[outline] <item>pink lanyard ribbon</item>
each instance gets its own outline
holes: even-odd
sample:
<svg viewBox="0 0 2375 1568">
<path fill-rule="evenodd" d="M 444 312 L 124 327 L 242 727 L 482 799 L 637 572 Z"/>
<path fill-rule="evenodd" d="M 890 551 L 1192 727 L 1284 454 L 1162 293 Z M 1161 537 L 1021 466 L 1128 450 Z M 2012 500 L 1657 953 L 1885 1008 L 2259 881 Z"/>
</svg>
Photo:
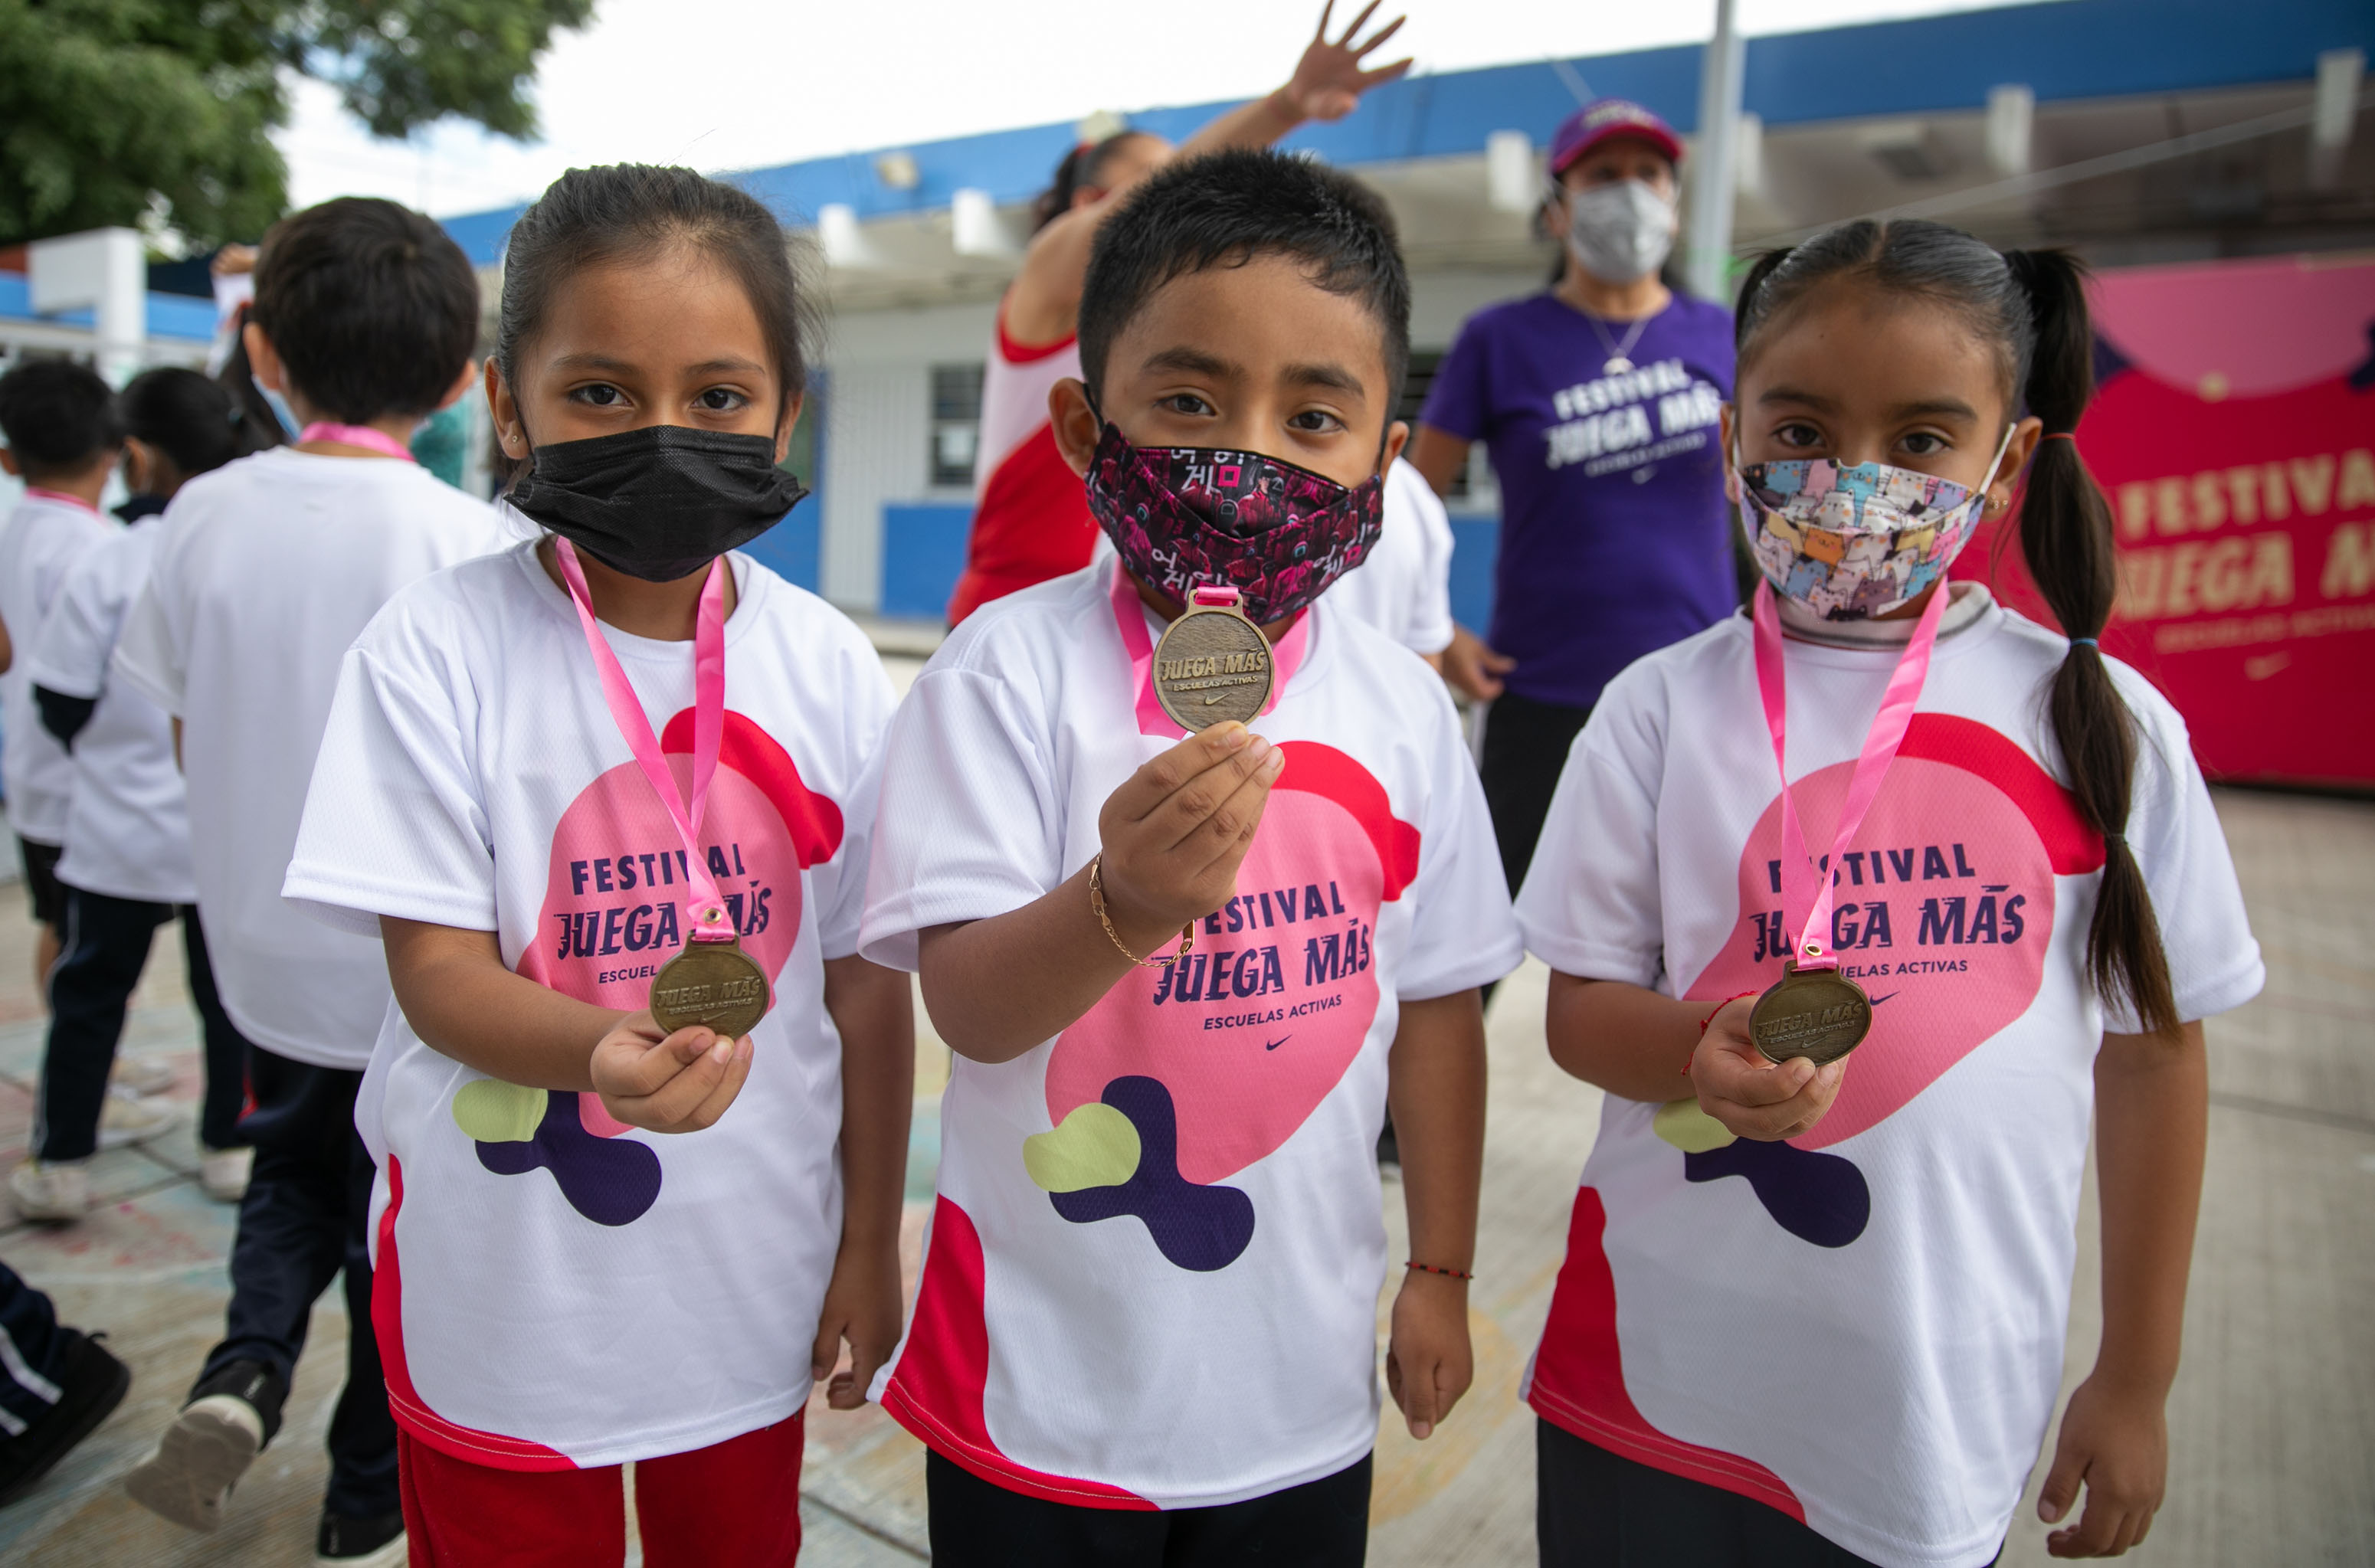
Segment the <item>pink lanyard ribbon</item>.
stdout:
<svg viewBox="0 0 2375 1568">
<path fill-rule="evenodd" d="M 704 862 L 696 837 L 721 749 L 725 691 L 725 654 L 723 643 L 723 592 L 727 566 L 723 557 L 714 560 L 700 597 L 696 622 L 694 740 L 691 802 L 681 796 L 641 701 L 597 622 L 585 576 L 572 543 L 566 537 L 555 537 L 556 556 L 600 678 L 605 699 L 617 726 L 679 831 L 685 852 L 683 866 L 692 894 L 684 906 L 688 940 L 729 941 L 737 937 L 714 879 Z"/>
<path fill-rule="evenodd" d="M 324 442 L 357 446 L 378 452 L 386 456 L 418 462 L 408 447 L 384 432 L 369 427 L 328 421 L 317 421 L 305 426 L 299 437 L 300 443 Z"/>
<path fill-rule="evenodd" d="M 96 516 L 102 515 L 98 508 L 81 497 L 43 487 L 28 485 L 23 492 L 26 496 L 67 504 Z"/>
<path fill-rule="evenodd" d="M 1137 715 L 1141 734 L 1177 738 L 1187 732 L 1163 710 L 1152 680 L 1154 643 L 1147 628 L 1145 608 L 1133 579 L 1116 562 L 1109 593 L 1119 633 L 1131 660 Z M 1265 716 L 1274 709 L 1308 650 L 1310 613 L 1306 608 L 1274 646 L 1272 655 L 1274 679 L 1270 695 L 1260 713 Z M 1235 589 L 1199 588 L 1190 591 L 1191 606 L 1234 602 Z"/>
<path fill-rule="evenodd" d="M 1785 913 L 1792 906 L 1808 910 L 1794 950 L 1800 969 L 1837 969 L 1838 961 L 1830 945 L 1836 868 L 1877 795 L 1886 772 L 1901 747 L 1924 682 L 1949 595 L 1948 584 L 1942 580 L 1924 609 L 1891 676 L 1852 773 L 1841 808 L 1835 839 L 1820 874 L 1809 855 L 1790 786 L 1786 758 L 1786 675 L 1783 639 L 1770 583 L 1758 583 L 1754 610 L 1755 667 L 1761 697 L 1781 778 L 1781 849 Z M 1811 893 L 1805 886 L 1810 876 L 1819 883 Z"/>
</svg>

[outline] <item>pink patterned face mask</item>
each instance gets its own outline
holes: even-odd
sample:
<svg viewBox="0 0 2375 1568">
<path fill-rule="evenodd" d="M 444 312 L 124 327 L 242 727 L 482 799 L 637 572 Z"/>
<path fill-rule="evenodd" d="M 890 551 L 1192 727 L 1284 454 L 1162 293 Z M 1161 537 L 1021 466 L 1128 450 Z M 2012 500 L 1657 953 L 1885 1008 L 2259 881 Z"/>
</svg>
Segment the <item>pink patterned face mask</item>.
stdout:
<svg viewBox="0 0 2375 1568">
<path fill-rule="evenodd" d="M 1087 502 L 1129 572 L 1185 605 L 1197 586 L 1235 586 L 1240 593 L 1239 608 L 1257 624 L 1270 624 L 1308 606 L 1331 582 L 1365 560 L 1380 536 L 1384 478 L 1377 475 L 1350 489 L 1315 473 L 1259 454 L 1198 448 L 1139 448 L 1106 422 L 1086 477 Z"/>
</svg>

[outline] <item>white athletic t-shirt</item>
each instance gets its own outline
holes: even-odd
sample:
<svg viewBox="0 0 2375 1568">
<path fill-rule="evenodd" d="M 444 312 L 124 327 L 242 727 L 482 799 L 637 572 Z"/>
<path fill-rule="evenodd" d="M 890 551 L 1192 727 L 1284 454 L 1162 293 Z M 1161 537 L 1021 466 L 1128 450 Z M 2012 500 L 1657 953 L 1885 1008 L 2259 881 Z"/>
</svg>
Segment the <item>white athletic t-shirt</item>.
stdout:
<svg viewBox="0 0 2375 1568">
<path fill-rule="evenodd" d="M 1998 1552 L 2059 1390 L 2097 1053 L 2103 1031 L 2135 1027 L 2103 1008 L 2085 982 L 2084 954 L 2105 847 L 2067 794 L 2038 697 L 2067 644 L 1972 587 L 1939 643 L 1901 751 L 1837 871 L 1833 943 L 1875 1009 L 1835 1104 L 1810 1133 L 1779 1144 L 1733 1139 L 1690 1099 L 1660 1106 L 1608 1095 L 1573 1214 L 1568 1248 L 1527 1394 L 1540 1416 L 1624 1456 L 1762 1501 L 1883 1568 L 1968 1568 Z M 1559 972 L 1710 1001 L 1760 989 L 1780 976 L 1778 780 L 1756 682 L 1749 619 L 1741 615 L 1632 665 L 1609 686 L 1568 759 L 1518 909 L 1531 950 Z M 2264 978 L 2224 838 L 2178 714 L 2145 680 L 2110 664 L 2141 733 L 2129 839 L 2160 921 L 2181 1018 L 2194 1020 L 2241 1004 Z M 1847 784 L 1901 644 L 1829 645 L 1791 639 L 1786 645 L 1789 772 L 1811 854 L 1828 850 Z"/>
<path fill-rule="evenodd" d="M 1361 564 L 1336 581 L 1325 591 L 1329 600 L 1423 655 L 1439 653 L 1451 643 L 1455 628 L 1449 604 L 1448 578 L 1454 543 L 1445 505 L 1416 467 L 1399 456 L 1387 471 L 1382 527 L 1377 546 Z"/>
<path fill-rule="evenodd" d="M 425 1045 L 392 1008 L 357 1102 L 356 1123 L 380 1166 L 373 1196 L 374 1299 L 393 1413 L 419 1440 L 478 1464 L 521 1469 L 606 1465 L 695 1450 L 786 1418 L 809 1396 L 809 1350 L 840 1237 L 841 1042 L 823 1004 L 823 961 L 856 949 L 872 805 L 868 766 L 894 701 L 878 657 L 845 617 L 738 554 L 738 600 L 726 625 L 727 727 L 698 838 L 748 952 L 770 973 L 774 1005 L 752 1034 L 756 1057 L 741 1094 L 716 1125 L 694 1135 L 657 1136 L 612 1121 L 597 1096 L 518 1088 L 487 1077 Z M 421 581 L 397 595 L 347 657 L 286 890 L 317 916 L 367 931 L 381 914 L 497 933 L 505 964 L 566 995 L 622 1011 L 644 1007 L 653 973 L 679 949 L 684 853 L 673 823 L 613 721 L 573 606 L 526 544 Z M 691 772 L 693 649 L 605 628 L 679 783 Z"/>
<path fill-rule="evenodd" d="M 30 682 L 70 697 L 98 700 L 71 748 L 72 798 L 57 874 L 70 887 L 123 899 L 187 904 L 195 899 L 183 776 L 173 758 L 170 715 L 124 680 L 109 680 L 109 663 L 127 609 L 147 582 L 163 520 L 154 515 L 132 523 L 86 553 L 70 568 L 30 654 Z"/>
<path fill-rule="evenodd" d="M 22 838 L 53 847 L 63 843 L 73 784 L 73 768 L 65 748 L 41 724 L 27 658 L 72 563 L 115 531 L 116 525 L 73 500 L 28 491 L 0 528 L 0 624 L 5 624 L 17 654 L 8 670 L 0 674 L 0 788 L 4 788 L 10 828 Z"/>
<path fill-rule="evenodd" d="M 876 1385 L 886 1409 L 936 1451 L 1001 1487 L 1043 1498 L 1118 1509 L 1227 1503 L 1325 1477 L 1370 1452 L 1377 1422 L 1375 1310 L 1386 1261 L 1374 1155 L 1400 1000 L 1444 996 L 1501 977 L 1522 956 L 1480 787 L 1442 682 L 1413 655 L 1322 600 L 1279 648 L 1282 694 L 1256 725 L 1288 759 L 1225 909 L 1198 925 L 1192 955 L 1174 968 L 1134 970 L 1068 1031 L 1005 1065 L 956 1060 L 942 1103 L 939 1197 L 915 1311 L 899 1355 Z M 1180 738 L 1133 671 L 1159 631 L 1111 566 L 1093 567 L 992 603 L 960 626 L 918 677 L 892 726 L 864 933 L 867 957 L 913 970 L 919 930 L 1011 912 L 1074 875 L 1099 848 L 1098 812 L 1117 786 Z"/>
<path fill-rule="evenodd" d="M 1392 640 L 1423 654 L 1439 654 L 1454 638 L 1454 623 L 1449 602 L 1448 577 L 1454 544 L 1446 508 L 1418 469 L 1399 456 L 1387 472 L 1379 540 L 1365 560 L 1329 585 L 1324 595 L 1340 612 L 1358 618 Z M 1092 563 L 1104 570 L 1117 557 L 1108 536 L 1100 529 Z"/>
<path fill-rule="evenodd" d="M 213 967 L 225 1008 L 243 1035 L 274 1054 L 313 1065 L 358 1071 L 367 1064 L 391 995 L 377 937 L 332 930 L 286 906 L 279 891 L 344 653 L 398 588 L 443 567 L 500 548 L 506 538 L 492 509 L 407 461 L 317 455 L 281 446 L 189 480 L 165 512 L 149 584 L 127 616 L 113 670 L 182 721 L 195 876 Z"/>
</svg>

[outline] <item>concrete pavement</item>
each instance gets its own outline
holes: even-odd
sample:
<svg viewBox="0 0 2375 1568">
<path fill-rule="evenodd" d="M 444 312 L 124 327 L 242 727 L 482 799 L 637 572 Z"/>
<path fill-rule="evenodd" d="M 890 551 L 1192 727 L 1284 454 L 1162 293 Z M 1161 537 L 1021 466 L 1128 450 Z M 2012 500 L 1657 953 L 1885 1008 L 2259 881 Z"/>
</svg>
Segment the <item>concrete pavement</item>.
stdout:
<svg viewBox="0 0 2375 1568">
<path fill-rule="evenodd" d="M 2207 1188 L 2189 1309 L 2186 1359 L 2172 1401 L 2169 1499 L 2139 1560 L 2166 1568 L 2375 1563 L 2375 805 L 2222 790 L 2217 797 L 2271 971 L 2266 994 L 2210 1028 L 2215 1091 Z M 264 1568 L 308 1562 L 325 1464 L 319 1442 L 342 1370 L 343 1315 L 334 1298 L 321 1303 L 283 1433 L 242 1486 L 221 1535 L 189 1537 L 132 1505 L 119 1481 L 153 1445 L 219 1326 L 232 1214 L 198 1193 L 188 1130 L 157 1143 L 100 1157 L 101 1207 L 83 1223 L 58 1231 L 16 1223 L 0 1202 L 0 1256 L 57 1297 L 66 1321 L 108 1332 L 136 1374 L 126 1404 L 32 1496 L 0 1513 L 0 1561 L 26 1564 L 238 1564 Z M 1531 1417 L 1516 1404 L 1515 1385 L 1545 1312 L 1577 1174 L 1596 1125 L 1597 1092 L 1557 1073 L 1541 1047 L 1543 971 L 1531 963 L 1501 990 L 1489 1022 L 1494 1074 L 1479 1279 L 1474 1294 L 1476 1389 L 1432 1441 L 1416 1444 L 1389 1419 L 1377 1450 L 1372 1562 L 1386 1567 L 1531 1562 Z M 833 1412 L 813 1409 L 803 1493 L 813 1568 L 909 1564 L 925 1559 L 921 1450 L 877 1411 Z M 25 1142 L 43 1030 L 20 893 L 0 895 L 0 1161 L 13 1166 Z M 160 941 L 135 1008 L 124 1048 L 172 1060 L 183 1074 L 176 1099 L 195 1101 L 199 1067 L 175 942 Z M 928 1032 L 918 1043 L 919 1093 L 909 1189 L 909 1268 L 930 1192 L 945 1051 Z M 2090 1192 L 2071 1335 L 2071 1382 L 2089 1366 L 2099 1318 Z M 2004 1553 L 2011 1565 L 2044 1562 L 2042 1528 L 2026 1507 Z M 1388 1175 L 1382 1198 L 1399 1245 L 1401 1195 Z"/>
</svg>

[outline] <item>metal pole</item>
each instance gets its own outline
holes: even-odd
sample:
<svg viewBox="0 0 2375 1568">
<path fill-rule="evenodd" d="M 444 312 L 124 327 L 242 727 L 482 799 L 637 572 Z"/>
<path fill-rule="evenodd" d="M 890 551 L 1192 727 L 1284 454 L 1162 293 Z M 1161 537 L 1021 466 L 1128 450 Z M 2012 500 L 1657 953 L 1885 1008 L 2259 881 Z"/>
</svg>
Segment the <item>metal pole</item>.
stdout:
<svg viewBox="0 0 2375 1568">
<path fill-rule="evenodd" d="M 1729 304 L 1731 295 L 1729 277 L 1734 199 L 1734 159 L 1743 92 L 1744 46 L 1736 28 L 1735 0 L 1717 0 L 1715 31 L 1703 54 L 1696 144 L 1694 149 L 1685 269 L 1689 288 L 1700 297 Z"/>
</svg>

